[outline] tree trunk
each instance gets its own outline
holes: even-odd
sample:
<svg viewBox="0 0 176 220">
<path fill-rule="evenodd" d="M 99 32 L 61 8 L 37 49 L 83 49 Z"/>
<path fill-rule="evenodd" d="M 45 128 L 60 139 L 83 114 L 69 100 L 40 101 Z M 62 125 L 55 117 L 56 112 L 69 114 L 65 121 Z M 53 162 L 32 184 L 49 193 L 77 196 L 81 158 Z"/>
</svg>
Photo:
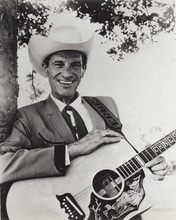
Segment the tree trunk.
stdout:
<svg viewBox="0 0 176 220">
<path fill-rule="evenodd" d="M 0 142 L 4 141 L 9 135 L 11 131 L 12 126 L 16 112 L 17 106 L 18 89 L 17 76 L 17 13 L 17 0 L 0 0 Z M 8 219 L 6 213 L 6 209 L 5 205 L 6 201 L 6 197 L 10 184 L 5 185 L 1 186 L 1 219 L 4 220 Z"/>
<path fill-rule="evenodd" d="M 17 0 L 0 0 L 0 142 L 4 141 L 10 133 L 12 127 L 14 116 L 16 112 L 17 106 L 18 89 L 17 78 L 17 17 L 16 12 L 17 4 Z"/>
</svg>

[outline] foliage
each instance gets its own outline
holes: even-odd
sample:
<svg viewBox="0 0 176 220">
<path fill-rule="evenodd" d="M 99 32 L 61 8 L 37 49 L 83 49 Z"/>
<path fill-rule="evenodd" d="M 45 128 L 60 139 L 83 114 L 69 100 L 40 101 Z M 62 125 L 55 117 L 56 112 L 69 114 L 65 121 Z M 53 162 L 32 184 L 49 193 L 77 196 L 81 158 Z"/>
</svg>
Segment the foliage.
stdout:
<svg viewBox="0 0 176 220">
<path fill-rule="evenodd" d="M 31 35 L 36 34 L 47 35 L 52 25 L 53 24 L 47 24 L 48 19 L 51 12 L 57 14 L 64 13 L 70 11 L 75 11 L 80 19 L 88 19 L 93 23 L 98 23 L 100 28 L 97 29 L 97 33 L 102 36 L 102 40 L 101 44 L 105 49 L 106 52 L 114 59 L 119 61 L 125 58 L 125 55 L 129 53 L 134 53 L 138 51 L 141 44 L 147 41 L 152 42 L 156 41 L 156 36 L 162 32 L 169 32 L 173 31 L 175 25 L 174 4 L 160 3 L 156 1 L 148 0 L 48 0 L 18 0 L 18 40 L 19 46 L 23 45 L 24 46 L 28 44 Z M 39 96 L 42 92 L 34 87 L 35 71 L 34 71 L 26 76 L 31 83 L 31 87 L 34 92 L 34 98 Z"/>
<path fill-rule="evenodd" d="M 49 14 L 49 10 L 46 6 L 41 3 L 42 1 L 35 2 L 37 1 L 35 1 L 33 2 L 29 0 L 18 0 L 17 18 L 18 20 L 18 42 L 19 46 L 23 45 L 24 46 L 28 44 L 30 38 L 33 34 L 37 34 L 46 35 L 48 32 L 51 26 L 50 24 L 48 27 L 45 25 L 47 21 Z"/>
<path fill-rule="evenodd" d="M 156 1 L 148 0 L 58 0 L 48 1 L 48 5 L 46 7 L 45 0 L 18 0 L 18 39 L 19 45 L 23 45 L 28 44 L 29 39 L 32 34 L 38 33 L 45 36 L 49 31 L 52 25 L 46 26 L 50 10 L 51 11 L 58 14 L 67 11 L 76 11 L 79 18 L 84 19 L 89 18 L 91 23 L 98 23 L 102 26 L 96 31 L 103 37 L 102 44 L 105 48 L 110 56 L 116 58 L 119 60 L 123 59 L 126 53 L 133 53 L 139 50 L 140 44 L 145 42 L 146 40 L 153 41 L 155 40 L 155 36 L 162 31 L 167 32 L 173 31 L 175 25 L 174 4 L 172 5 L 165 3 L 160 3 Z M 107 40 L 109 40 L 108 45 L 107 49 Z"/>
<path fill-rule="evenodd" d="M 49 8 L 44 5 L 42 0 L 35 1 L 27 0 L 18 0 L 17 16 L 18 24 L 18 45 L 20 46 L 24 46 L 28 45 L 29 40 L 31 36 L 35 34 L 39 34 L 44 36 L 47 35 L 52 25 L 53 24 L 46 25 L 49 15 Z M 31 96 L 31 100 L 35 99 L 36 98 L 41 95 L 41 93 L 40 89 L 35 87 L 34 84 L 34 80 L 36 72 L 32 69 L 32 73 L 28 73 L 27 76 L 27 81 L 30 82 L 33 93 Z"/>
<path fill-rule="evenodd" d="M 114 57 L 115 55 L 119 61 L 124 58 L 124 54 L 128 53 L 132 53 L 138 51 L 140 43 L 142 43 L 147 40 L 154 41 L 154 36 L 163 31 L 168 32 L 173 31 L 175 23 L 174 10 L 174 5 L 165 4 L 161 3 L 157 3 L 157 1 L 147 0 L 94 0 L 67 0 L 65 7 L 66 10 L 72 10 L 77 11 L 77 16 L 83 19 L 89 17 L 91 22 L 96 23 L 102 24 L 102 26 L 97 32 L 105 38 L 109 39 L 113 44 L 107 51 L 107 53 Z"/>
</svg>

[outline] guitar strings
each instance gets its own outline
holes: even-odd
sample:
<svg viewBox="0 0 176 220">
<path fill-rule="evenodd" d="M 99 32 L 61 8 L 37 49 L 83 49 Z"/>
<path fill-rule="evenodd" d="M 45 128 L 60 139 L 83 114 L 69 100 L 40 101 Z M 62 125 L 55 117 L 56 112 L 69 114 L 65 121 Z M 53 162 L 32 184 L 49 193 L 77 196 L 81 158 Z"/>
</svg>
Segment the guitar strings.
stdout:
<svg viewBox="0 0 176 220">
<path fill-rule="evenodd" d="M 89 185 L 89 186 L 79 192 L 80 193 L 75 194 L 75 196 L 73 196 L 77 201 L 78 202 L 79 202 L 84 199 L 86 199 L 85 193 L 86 194 L 91 190 L 92 186 L 93 185 Z M 123 179 L 124 182 L 131 177 L 136 173 L 140 171 L 142 168 L 142 166 L 139 168 L 134 172 L 127 176 L 125 174 L 126 178 L 123 178 L 120 174 L 119 177 L 121 178 L 121 182 L 120 182 L 121 184 Z M 110 175 L 109 174 L 109 173 L 105 175 L 103 175 L 99 178 L 97 178 L 97 181 L 95 181 L 94 185 L 96 185 L 100 183 L 102 179 L 107 178 L 112 176 Z M 91 197 L 90 200 L 90 204 L 92 202 L 94 198 Z M 131 160 L 130 160 L 128 161 L 123 165 L 130 163 Z M 115 168 L 114 170 L 110 170 L 116 172 L 118 175 L 119 171 L 118 174 Z M 116 196 L 115 194 L 115 198 L 117 196 L 120 191 L 119 190 Z M 71 213 L 76 214 L 76 210 Z M 108 192 L 112 189 L 106 191 L 108 194 Z M 119 168 L 122 166 L 117 167 Z M 90 195 L 91 196 L 91 192 Z M 122 190 L 122 187 L 121 188 Z"/>
<path fill-rule="evenodd" d="M 91 187 L 92 189 L 92 185 L 90 185 L 75 195 L 74 197 L 78 202 L 86 198 L 87 197 L 84 197 L 87 192 L 90 191 Z M 140 168 L 137 169 L 139 170 L 135 170 L 137 171 L 133 173 L 126 178 L 120 177 L 122 176 L 119 176 L 124 182 L 131 177 L 136 173 L 140 171 L 142 168 L 141 166 Z M 100 176 L 102 177 L 98 179 L 95 183 L 95 184 L 99 184 L 99 181 L 100 183 L 102 178 L 105 178 L 111 175 L 107 174 L 102 176 Z M 107 194 L 109 191 L 111 190 L 107 190 Z M 116 194 L 118 195 L 118 194 L 120 191 Z M 90 203 L 92 200 L 91 198 Z M 114 171 L 116 170 L 111 170 Z"/>
<path fill-rule="evenodd" d="M 106 175 L 102 175 L 101 177 L 97 179 L 97 182 L 96 180 L 94 185 L 97 186 L 102 180 L 111 176 L 112 175 L 107 174 Z M 134 172 L 129 175 L 128 173 L 128 176 L 124 174 L 125 178 L 123 178 L 120 174 L 119 177 L 121 178 L 125 181 L 126 180 L 132 176 L 134 174 L 139 171 L 142 167 L 139 168 Z M 79 198 L 80 194 L 84 193 L 84 191 L 89 190 L 90 187 L 92 187 L 92 185 L 90 185 L 88 186 L 73 197 L 78 198 Z M 113 169 L 115 170 L 111 170 L 114 171 L 116 173 L 117 173 L 116 169 Z M 125 163 L 130 163 L 128 161 Z"/>
<path fill-rule="evenodd" d="M 91 185 L 90 185 L 83 190 L 74 196 L 74 198 L 78 201 L 76 202 L 80 202 L 82 200 L 87 199 L 85 198 L 87 197 L 83 196 L 91 190 Z M 108 177 L 111 177 L 111 175 L 107 174 L 109 175 L 105 174 L 107 175 L 100 176 L 102 177 L 97 180 L 99 181 L 96 181 L 96 184 L 101 181 L 100 179 Z M 91 197 L 91 192 L 90 195 L 90 205 L 91 203 L 94 199 L 95 198 Z M 72 211 L 73 215 L 75 215 L 78 213 L 76 212 L 78 211 L 74 210 Z M 115 194 L 116 197 L 120 191 L 121 190 L 119 190 L 116 196 Z M 106 191 L 108 194 L 108 192 L 112 189 Z M 122 181 L 121 182 L 122 184 Z"/>
<path fill-rule="evenodd" d="M 74 198 L 75 198 L 79 201 L 83 199 L 85 199 L 84 194 L 88 192 L 90 190 L 91 186 L 90 184 L 89 186 L 84 189 L 80 192 L 75 195 Z M 138 169 L 133 173 L 128 176 L 128 178 L 129 178 L 135 174 L 136 173 L 140 171 L 144 166 L 143 164 L 140 168 L 136 168 Z M 100 179 L 105 178 L 110 176 L 111 175 L 107 174 L 103 176 L 96 181 L 95 184 L 98 184 L 100 181 Z M 119 177 L 123 180 L 124 180 L 125 182 L 126 178 L 124 178 L 120 175 Z M 145 151 L 140 152 L 145 156 L 147 156 L 145 153 Z M 124 164 L 123 165 L 130 163 L 131 159 Z M 91 198 L 90 200 L 90 204 L 91 202 L 93 198 Z M 148 149 L 147 147 L 146 151 Z M 132 160 L 134 158 L 133 156 Z M 155 151 L 154 153 L 156 154 Z M 126 170 L 125 171 L 128 173 Z M 157 154 L 156 156 L 158 156 Z M 114 169 L 113 171 L 115 171 Z M 138 154 L 139 156 L 139 153 Z"/>
<path fill-rule="evenodd" d="M 87 199 L 85 198 L 87 197 L 83 196 L 91 190 L 91 185 L 90 185 L 83 190 L 74 196 L 74 197 L 78 202 L 84 199 Z M 104 175 L 103 178 L 106 177 L 110 177 L 112 175 Z M 91 197 L 90 199 L 90 205 L 91 203 L 92 202 L 94 198 Z M 77 214 L 76 210 L 73 210 L 72 212 L 73 214 Z M 97 180 L 99 181 L 96 181 L 96 183 L 101 181 L 99 180 L 102 179 L 102 177 Z M 122 178 L 123 182 L 124 181 L 126 180 L 131 177 L 127 177 L 129 178 L 125 179 Z M 114 196 L 116 197 L 120 191 Z M 137 172 L 138 172 L 141 170 L 139 169 Z M 132 176 L 135 174 L 133 173 L 131 176 Z M 108 192 L 111 190 L 107 191 Z M 91 192 L 90 195 L 91 196 Z"/>
<path fill-rule="evenodd" d="M 123 173 L 125 178 L 124 179 L 120 173 L 119 177 L 121 178 L 121 184 L 123 179 L 124 182 L 125 181 L 136 173 L 140 171 L 141 170 L 143 166 L 139 167 L 135 163 L 131 160 L 135 157 L 132 157 L 130 160 L 118 167 L 121 172 Z M 87 193 L 91 190 L 92 186 L 93 185 L 89 185 L 89 186 L 82 190 L 74 196 L 74 197 L 78 202 L 86 198 L 85 195 Z M 99 178 L 96 179 L 98 180 L 94 182 L 94 186 L 98 185 L 102 180 L 106 178 L 111 177 L 111 175 L 109 175 L 109 173 L 105 175 L 103 175 Z M 133 162 L 132 164 L 136 166 L 132 167 L 134 171 L 131 173 L 129 173 L 129 169 L 127 165 L 129 164 L 131 167 L 130 162 Z M 127 174 L 127 175 L 122 171 L 122 167 L 124 169 Z M 117 170 L 115 169 L 113 170 L 111 170 L 117 173 Z M 93 198 L 90 198 L 90 203 L 91 203 Z M 110 189 L 106 191 L 107 193 L 112 189 Z M 124 166 L 124 168 L 121 166 L 123 166 L 126 165 L 126 169 Z M 140 152 L 144 154 L 146 153 L 144 152 Z M 117 196 L 118 194 L 121 191 L 118 191 Z M 91 194 L 90 195 L 91 197 Z"/>
<path fill-rule="evenodd" d="M 86 196 L 85 195 L 90 191 L 91 191 L 91 188 L 93 187 L 92 184 L 88 186 L 82 190 L 78 193 L 73 196 L 76 201 L 79 202 L 84 199 L 86 199 Z M 113 169 L 109 171 L 112 171 L 116 173 L 118 176 L 116 177 L 121 179 L 121 180 L 119 184 L 121 183 L 122 185 L 122 181 L 126 181 L 129 178 L 135 174 L 135 172 L 129 175 L 128 173 L 128 176 L 124 174 L 125 178 L 124 179 L 115 167 L 114 171 Z M 100 183 L 101 183 L 103 179 L 107 178 L 111 177 L 110 172 L 107 173 L 107 174 L 100 176 L 102 177 L 96 178 L 98 179 L 94 182 L 94 186 L 96 186 Z M 91 197 L 91 192 L 90 193 L 90 205 L 92 201 L 95 198 Z M 73 210 L 72 213 L 75 214 L 78 212 L 75 210 Z M 108 190 L 106 190 L 106 193 L 110 192 L 110 191 L 112 188 Z M 130 161 L 131 160 L 127 161 L 124 165 L 129 163 Z M 116 197 L 120 191 L 120 189 L 117 194 L 113 197 Z M 142 167 L 139 169 L 135 171 L 138 172 Z M 120 165 L 117 169 L 119 168 L 119 170 L 121 166 Z M 118 185 L 117 183 L 114 184 Z M 122 174 L 123 173 L 121 169 Z M 118 187 L 121 188 L 123 187 Z"/>
<path fill-rule="evenodd" d="M 87 199 L 85 198 L 87 197 L 83 196 L 91 190 L 91 185 L 90 185 L 83 190 L 74 196 L 74 197 L 78 202 L 84 199 Z M 103 176 L 96 181 L 96 183 L 97 185 L 97 182 L 100 182 L 100 179 L 104 178 L 105 177 L 109 177 L 112 175 L 105 175 Z M 77 212 L 78 211 L 74 210 L 72 211 L 73 215 L 77 214 Z M 93 198 L 90 198 L 90 205 L 93 200 Z M 107 191 L 107 194 L 109 191 L 111 190 Z M 120 192 L 119 190 L 118 194 Z M 91 197 L 91 192 L 90 195 Z"/>
<path fill-rule="evenodd" d="M 90 190 L 92 187 L 92 185 L 90 185 L 84 189 L 74 196 L 75 200 L 76 198 L 78 202 L 79 201 L 83 199 L 84 199 L 84 195 L 89 191 L 90 191 Z M 107 174 L 102 176 L 100 177 L 102 178 L 98 178 L 98 179 L 94 184 L 94 186 L 97 186 L 101 181 L 102 183 L 102 180 L 106 178 L 111 177 L 111 175 Z M 113 189 L 111 188 L 112 189 L 106 190 L 107 193 L 111 191 Z M 119 185 L 117 183 L 114 184 Z M 125 181 L 125 179 L 122 180 Z M 122 183 L 122 182 L 123 181 L 119 182 Z M 119 177 L 121 178 L 120 175 Z M 120 191 L 117 193 L 118 194 Z"/>
</svg>

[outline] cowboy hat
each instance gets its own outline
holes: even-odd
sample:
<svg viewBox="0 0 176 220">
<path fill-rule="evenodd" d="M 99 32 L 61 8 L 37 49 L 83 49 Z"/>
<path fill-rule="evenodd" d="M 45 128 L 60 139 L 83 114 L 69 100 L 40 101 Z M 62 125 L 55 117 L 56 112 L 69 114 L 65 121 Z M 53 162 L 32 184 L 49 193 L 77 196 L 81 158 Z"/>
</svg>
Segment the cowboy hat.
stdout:
<svg viewBox="0 0 176 220">
<path fill-rule="evenodd" d="M 83 53 L 88 56 L 90 52 L 92 46 L 93 40 L 93 35 L 86 41 L 81 40 L 81 35 L 79 30 L 74 26 L 68 25 L 64 25 L 66 26 L 60 26 L 53 30 L 48 36 L 49 37 L 44 37 L 40 35 L 36 35 L 32 36 L 29 42 L 28 47 L 28 52 L 30 61 L 34 69 L 35 70 L 42 75 L 46 77 L 46 75 L 42 67 L 43 61 L 50 55 L 58 51 L 69 50 L 74 50 L 79 51 Z"/>
</svg>

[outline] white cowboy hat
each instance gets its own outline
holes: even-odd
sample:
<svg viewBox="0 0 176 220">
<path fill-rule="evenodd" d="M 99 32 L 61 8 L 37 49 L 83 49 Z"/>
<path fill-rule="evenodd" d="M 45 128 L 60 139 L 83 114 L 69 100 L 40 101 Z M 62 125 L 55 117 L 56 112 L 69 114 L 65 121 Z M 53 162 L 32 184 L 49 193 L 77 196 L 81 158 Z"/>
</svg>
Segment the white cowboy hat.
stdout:
<svg viewBox="0 0 176 220">
<path fill-rule="evenodd" d="M 35 70 L 42 75 L 46 77 L 46 75 L 42 67 L 43 61 L 51 54 L 58 51 L 69 50 L 74 50 L 79 51 L 87 55 L 88 56 L 92 46 L 93 40 L 93 35 L 86 41 L 81 40 L 81 35 L 79 30 L 74 26 L 68 25 L 64 25 L 66 26 L 60 26 L 53 30 L 48 36 L 49 37 L 44 37 L 40 35 L 36 35 L 32 36 L 29 42 L 28 47 L 28 52 L 30 61 L 34 69 Z"/>
</svg>

